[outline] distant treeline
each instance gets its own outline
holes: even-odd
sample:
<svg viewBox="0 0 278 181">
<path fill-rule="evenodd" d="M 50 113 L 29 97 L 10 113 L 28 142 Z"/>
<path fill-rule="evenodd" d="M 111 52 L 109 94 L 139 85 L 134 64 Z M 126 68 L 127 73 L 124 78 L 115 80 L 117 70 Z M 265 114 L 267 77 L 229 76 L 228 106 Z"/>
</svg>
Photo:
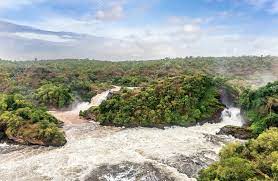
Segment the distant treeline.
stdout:
<svg viewBox="0 0 278 181">
<path fill-rule="evenodd" d="M 86 59 L 83 60 L 75 59 L 32 61 L 8 61 L 0 60 L 0 91 L 6 93 L 20 93 L 30 98 L 37 89 L 46 84 L 51 84 L 69 89 L 75 98 L 87 100 L 100 90 L 112 84 L 126 86 L 142 86 L 160 78 L 167 77 L 172 77 L 183 74 L 189 75 L 199 73 L 229 77 L 236 77 L 243 78 L 248 77 L 258 72 L 273 72 L 272 64 L 278 64 L 278 59 L 275 57 L 262 57 L 246 56 L 244 57 L 220 57 L 216 58 L 212 57 L 193 57 L 170 59 L 168 58 L 160 60 L 140 61 L 129 61 L 117 62 L 90 60 Z"/>
</svg>

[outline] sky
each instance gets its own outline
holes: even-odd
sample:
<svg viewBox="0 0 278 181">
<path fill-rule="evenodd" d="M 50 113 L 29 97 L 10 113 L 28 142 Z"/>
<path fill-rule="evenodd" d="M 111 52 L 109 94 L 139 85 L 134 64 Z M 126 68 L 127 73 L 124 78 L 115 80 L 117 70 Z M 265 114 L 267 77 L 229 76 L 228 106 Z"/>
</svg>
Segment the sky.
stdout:
<svg viewBox="0 0 278 181">
<path fill-rule="evenodd" d="M 38 0 L 0 0 L 0 58 L 12 60 L 53 59 L 70 58 L 84 58 L 104 60 L 134 60 L 157 59 L 168 57 L 205 56 L 230 56 L 253 55 L 278 55 L 278 0 L 139 0 Z"/>
</svg>

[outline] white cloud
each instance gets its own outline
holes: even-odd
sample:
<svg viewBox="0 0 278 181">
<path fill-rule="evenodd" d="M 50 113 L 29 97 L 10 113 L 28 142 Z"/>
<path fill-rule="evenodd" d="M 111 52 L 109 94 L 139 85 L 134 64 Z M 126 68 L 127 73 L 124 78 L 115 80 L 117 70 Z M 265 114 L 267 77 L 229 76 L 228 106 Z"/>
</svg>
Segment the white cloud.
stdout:
<svg viewBox="0 0 278 181">
<path fill-rule="evenodd" d="M 0 44 L 0 58 L 32 59 L 37 58 L 42 59 L 65 58 L 91 58 L 107 60 L 117 60 L 152 59 L 168 57 L 197 56 L 225 56 L 270 54 L 275 55 L 278 50 L 278 43 L 278 37 L 262 36 L 258 37 L 254 36 L 246 36 L 235 32 L 227 27 L 209 26 L 208 20 L 199 18 L 195 19 L 191 19 L 187 17 L 176 17 L 174 21 L 168 21 L 163 24 L 137 28 L 127 27 L 109 27 L 109 23 L 104 27 L 93 21 L 77 20 L 66 18 L 50 18 L 52 21 L 47 22 L 43 20 L 40 24 L 41 28 L 51 27 L 61 31 L 70 30 L 76 33 L 85 33 L 90 35 L 81 36 L 72 40 L 66 33 L 64 37 L 62 32 L 51 32 L 40 30 L 29 29 L 25 27 L 25 32 L 0 33 L 0 42 L 5 42 L 5 44 Z M 92 36 L 98 31 L 103 37 Z M 98 30 L 98 26 L 102 27 Z"/>
<path fill-rule="evenodd" d="M 278 1 L 277 1 L 273 3 L 271 8 L 270 8 L 269 12 L 274 14 L 278 13 Z"/>
<path fill-rule="evenodd" d="M 123 60 L 154 59 L 168 57 L 199 56 L 227 56 L 250 55 L 270 54 L 274 55 L 278 50 L 278 46 L 272 46 L 274 45 L 278 45 L 278 38 L 272 37 L 247 37 L 236 34 L 210 35 L 206 35 L 194 41 L 186 41 L 179 39 L 166 39 L 168 38 L 160 39 L 144 40 L 140 39 L 126 40 L 120 40 L 103 38 L 91 37 L 74 41 L 64 42 L 56 42 L 44 41 L 36 39 L 32 39 L 21 37 L 2 35 L 0 33 L 0 41 L 6 44 L 0 44 L 0 57 L 5 58 L 15 58 L 20 60 L 25 59 L 32 59 L 36 58 L 43 59 L 70 58 L 92 58 L 106 60 Z"/>
<path fill-rule="evenodd" d="M 241 0 L 244 2 L 252 6 L 253 6 L 258 9 L 263 10 L 269 13 L 274 14 L 278 13 L 278 0 Z"/>
<path fill-rule="evenodd" d="M 124 13 L 123 8 L 121 5 L 115 5 L 111 7 L 111 8 L 103 10 L 98 10 L 95 15 L 95 17 L 97 20 L 106 21 L 112 21 L 122 19 L 124 17 Z"/>
<path fill-rule="evenodd" d="M 64 36 L 65 37 L 54 35 L 40 34 L 34 33 L 28 32 L 30 33 L 25 32 L 21 32 L 21 33 L 18 32 L 13 34 L 16 36 L 17 36 L 28 39 L 42 40 L 47 41 L 60 43 L 58 42 L 67 42 L 75 40 L 71 38 L 72 37 Z"/>
<path fill-rule="evenodd" d="M 15 9 L 19 8 L 23 6 L 30 5 L 37 3 L 43 2 L 45 0 L 1 0 L 0 3 L 0 9 Z"/>
<path fill-rule="evenodd" d="M 278 13 L 278 0 L 229 0 L 239 5 L 242 4 L 247 4 L 254 7 L 255 8 L 259 10 L 262 10 L 272 14 L 274 14 Z M 224 0 L 206 0 L 209 2 L 215 2 L 222 3 L 226 1 Z M 225 17 L 227 12 L 223 12 L 222 16 L 223 14 Z"/>
<path fill-rule="evenodd" d="M 200 31 L 200 27 L 196 25 L 191 24 L 187 24 L 183 26 L 183 29 L 185 33 L 195 33 Z"/>
<path fill-rule="evenodd" d="M 274 14 L 278 13 L 278 0 L 244 0 L 248 3 L 259 9 L 262 9 L 272 14 Z"/>
<path fill-rule="evenodd" d="M 246 2 L 256 7 L 261 8 L 263 7 L 268 3 L 272 2 L 274 0 L 245 0 Z"/>
<path fill-rule="evenodd" d="M 272 46 L 278 43 L 278 38 L 274 37 L 262 37 L 245 36 L 227 26 L 214 23 L 216 18 L 229 18 L 233 12 L 225 12 L 212 17 L 202 18 L 180 17 L 174 16 L 169 18 L 168 21 L 149 25 L 141 25 L 140 27 L 122 26 L 116 23 L 111 22 L 127 16 L 124 11 L 124 1 L 116 0 L 107 0 L 111 3 L 100 4 L 104 1 L 95 0 L 91 0 L 101 2 L 97 7 L 98 10 L 91 13 L 86 16 L 76 18 L 66 17 L 62 15 L 52 14 L 46 15 L 38 21 L 28 22 L 20 22 L 20 24 L 30 25 L 41 30 L 37 31 L 24 27 L 24 32 L 20 32 L 0 33 L 0 42 L 5 42 L 5 44 L 0 44 L 0 57 L 5 58 L 28 59 L 66 58 L 70 57 L 75 58 L 91 58 L 113 60 L 142 59 L 152 59 L 168 57 L 192 56 L 227 56 L 249 54 L 260 54 L 265 53 L 274 54 L 278 51 L 278 47 Z M 62 32 L 74 32 L 78 38 L 70 37 Z M 252 6 L 255 6 L 255 1 L 252 1 Z M 266 6 L 261 3 L 261 7 Z M 47 30 L 52 32 L 43 31 Z"/>
</svg>

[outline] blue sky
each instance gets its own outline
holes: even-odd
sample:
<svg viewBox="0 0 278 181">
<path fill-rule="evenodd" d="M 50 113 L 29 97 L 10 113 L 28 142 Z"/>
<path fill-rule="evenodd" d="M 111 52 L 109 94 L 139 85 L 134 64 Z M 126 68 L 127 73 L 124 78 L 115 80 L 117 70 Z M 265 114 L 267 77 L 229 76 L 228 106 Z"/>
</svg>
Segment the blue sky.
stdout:
<svg viewBox="0 0 278 181">
<path fill-rule="evenodd" d="M 278 55 L 278 0 L 139 0 L 54 0 L 6 0 L 0 2 L 0 42 L 5 42 L 0 44 L 0 57 L 6 59 L 16 59 L 21 60 L 37 58 L 41 59 L 62 58 L 89 58 L 113 60 L 154 59 L 168 57 L 201 56 L 231 56 L 268 54 L 273 55 Z"/>
</svg>

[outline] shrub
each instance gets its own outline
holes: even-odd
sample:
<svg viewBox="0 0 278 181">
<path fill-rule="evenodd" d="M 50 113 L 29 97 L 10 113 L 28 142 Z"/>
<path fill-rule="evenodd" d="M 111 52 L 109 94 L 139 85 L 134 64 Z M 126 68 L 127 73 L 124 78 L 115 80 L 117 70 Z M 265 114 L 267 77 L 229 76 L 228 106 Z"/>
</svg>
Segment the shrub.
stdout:
<svg viewBox="0 0 278 181">
<path fill-rule="evenodd" d="M 248 119 L 250 120 L 251 124 L 251 129 L 252 129 L 254 133 L 259 134 L 261 133 L 268 128 L 273 127 L 277 127 L 278 125 L 278 81 L 272 83 L 268 83 L 265 87 L 262 87 L 257 90 L 246 90 L 240 97 L 240 103 Z"/>
<path fill-rule="evenodd" d="M 58 108 L 61 108 L 69 105 L 73 100 L 70 89 L 64 86 L 57 86 L 53 84 L 46 84 L 42 86 L 36 91 L 36 97 L 40 103 L 44 104 L 42 105 L 50 106 Z"/>
<path fill-rule="evenodd" d="M 55 146 L 64 145 L 66 142 L 64 133 L 58 128 L 60 123 L 57 119 L 50 115 L 44 110 L 36 107 L 24 99 L 24 97 L 17 95 L 5 95 L 1 94 L 0 97 L 0 124 L 2 135 L 4 135 L 8 138 L 22 143 L 31 144 L 36 144 L 51 145 Z"/>
<path fill-rule="evenodd" d="M 204 169 L 200 172 L 198 180 L 204 181 L 209 180 L 221 180 L 225 181 L 242 180 L 277 180 L 278 150 L 278 128 L 272 128 L 261 134 L 257 139 L 253 139 L 248 142 L 244 144 L 234 143 L 228 145 L 221 150 L 220 157 L 220 161 L 213 164 L 206 169 Z"/>
</svg>

